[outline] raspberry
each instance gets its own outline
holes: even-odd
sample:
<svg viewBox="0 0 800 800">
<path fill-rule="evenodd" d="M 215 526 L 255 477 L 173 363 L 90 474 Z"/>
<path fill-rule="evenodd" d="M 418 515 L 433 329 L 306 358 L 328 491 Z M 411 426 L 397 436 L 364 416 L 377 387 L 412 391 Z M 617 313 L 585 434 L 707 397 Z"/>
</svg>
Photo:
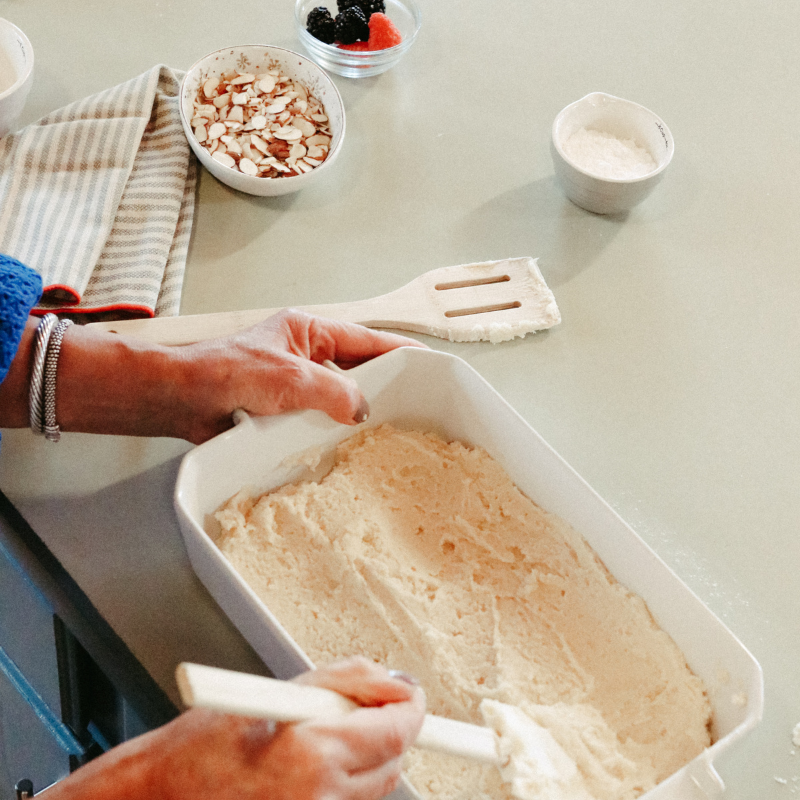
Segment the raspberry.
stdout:
<svg viewBox="0 0 800 800">
<path fill-rule="evenodd" d="M 345 9 L 338 14 L 335 20 L 335 39 L 342 44 L 351 44 L 357 41 L 365 41 L 369 39 L 370 31 L 366 17 L 362 9 L 358 6 L 352 6 Z"/>
<path fill-rule="evenodd" d="M 328 44 L 333 44 L 335 37 L 335 23 L 328 9 L 324 5 L 313 9 L 308 15 L 306 23 L 308 32 L 316 38 Z"/>
<path fill-rule="evenodd" d="M 384 13 L 376 12 L 371 15 L 368 23 L 369 29 L 369 33 L 368 42 L 370 50 L 380 50 L 389 48 L 397 45 L 402 42 L 402 36 L 399 30 L 389 18 Z"/>
</svg>

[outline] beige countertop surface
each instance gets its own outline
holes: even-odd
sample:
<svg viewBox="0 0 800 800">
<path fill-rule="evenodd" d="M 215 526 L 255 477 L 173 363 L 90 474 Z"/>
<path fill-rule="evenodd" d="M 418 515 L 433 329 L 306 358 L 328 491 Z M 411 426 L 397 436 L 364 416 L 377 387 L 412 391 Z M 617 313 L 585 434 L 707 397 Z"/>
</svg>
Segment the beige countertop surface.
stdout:
<svg viewBox="0 0 800 800">
<path fill-rule="evenodd" d="M 391 72 L 361 81 L 333 77 L 345 100 L 348 130 L 341 157 L 319 184 L 286 198 L 256 198 L 236 193 L 202 172 L 181 313 L 345 301 L 382 294 L 435 267 L 515 256 L 534 256 L 559 305 L 563 323 L 549 331 L 499 344 L 455 344 L 420 336 L 428 345 L 464 358 L 611 504 L 749 648 L 765 671 L 765 715 L 760 727 L 716 763 L 731 800 L 762 800 L 800 795 L 800 747 L 792 746 L 792 730 L 800 721 L 800 107 L 799 5 L 748 0 L 726 4 L 633 2 L 487 3 L 422 0 L 423 28 L 410 54 Z M 25 431 L 3 431 L 0 485 L 158 682 L 177 700 L 173 667 L 184 659 L 258 672 L 264 667 L 196 579 L 186 558 L 172 505 L 174 482 L 186 442 L 66 434 L 56 448 Z M 205 53 L 227 45 L 254 42 L 298 48 L 291 0 L 231 3 L 177 0 L 0 0 L 0 14 L 27 32 L 35 51 L 37 77 L 21 124 L 164 63 L 184 70 Z M 551 122 L 562 107 L 592 91 L 603 91 L 642 103 L 665 119 L 676 140 L 676 158 L 651 196 L 627 215 L 601 218 L 567 201 L 555 181 L 549 148 Z"/>
</svg>

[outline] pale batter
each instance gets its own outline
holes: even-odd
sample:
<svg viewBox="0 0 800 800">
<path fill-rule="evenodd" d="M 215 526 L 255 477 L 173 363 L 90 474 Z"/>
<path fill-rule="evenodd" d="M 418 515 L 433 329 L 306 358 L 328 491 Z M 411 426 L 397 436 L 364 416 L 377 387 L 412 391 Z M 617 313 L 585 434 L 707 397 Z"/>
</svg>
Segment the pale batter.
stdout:
<svg viewBox="0 0 800 800">
<path fill-rule="evenodd" d="M 677 770 L 709 745 L 710 707 L 701 682 L 689 670 L 675 643 L 655 624 L 644 602 L 615 581 L 579 533 L 526 498 L 488 453 L 430 435 L 383 426 L 352 437 L 340 446 L 335 467 L 321 482 L 289 485 L 257 499 L 240 492 L 219 513 L 222 551 L 315 664 L 358 653 L 417 676 L 425 688 L 431 713 L 483 724 L 479 706 L 485 698 L 518 706 L 547 730 L 576 763 L 584 786 L 596 800 L 625 800 L 636 797 Z M 496 768 L 414 749 L 408 755 L 407 775 L 423 797 L 465 800 L 511 797 Z"/>
</svg>

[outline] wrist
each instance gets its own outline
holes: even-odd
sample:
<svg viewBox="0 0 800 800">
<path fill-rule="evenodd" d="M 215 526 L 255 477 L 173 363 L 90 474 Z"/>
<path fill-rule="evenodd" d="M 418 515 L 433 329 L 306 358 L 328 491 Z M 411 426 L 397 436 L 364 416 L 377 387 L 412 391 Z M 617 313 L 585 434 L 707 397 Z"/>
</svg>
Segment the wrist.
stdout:
<svg viewBox="0 0 800 800">
<path fill-rule="evenodd" d="M 62 430 L 106 434 L 185 437 L 187 428 L 187 365 L 178 348 L 170 348 L 74 325 L 68 329 L 63 339 L 57 379 L 58 385 L 56 416 Z"/>
</svg>

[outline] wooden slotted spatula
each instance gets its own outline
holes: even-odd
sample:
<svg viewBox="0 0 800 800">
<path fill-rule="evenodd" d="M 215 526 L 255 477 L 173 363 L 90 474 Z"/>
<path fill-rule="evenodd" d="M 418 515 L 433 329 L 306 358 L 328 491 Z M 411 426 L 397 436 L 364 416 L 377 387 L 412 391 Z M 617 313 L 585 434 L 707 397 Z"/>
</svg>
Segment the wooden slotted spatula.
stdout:
<svg viewBox="0 0 800 800">
<path fill-rule="evenodd" d="M 295 307 L 310 313 L 339 320 L 358 323 L 371 328 L 388 328 L 426 334 L 456 342 L 485 341 L 499 342 L 551 327 L 560 322 L 560 314 L 554 297 L 539 271 L 536 259 L 524 257 L 441 268 L 427 272 L 397 290 L 371 299 L 333 304 Z M 180 345 L 231 334 L 251 326 L 277 312 L 281 308 L 272 308 L 194 315 L 96 323 L 88 327 L 131 336 L 161 344 Z"/>
</svg>

